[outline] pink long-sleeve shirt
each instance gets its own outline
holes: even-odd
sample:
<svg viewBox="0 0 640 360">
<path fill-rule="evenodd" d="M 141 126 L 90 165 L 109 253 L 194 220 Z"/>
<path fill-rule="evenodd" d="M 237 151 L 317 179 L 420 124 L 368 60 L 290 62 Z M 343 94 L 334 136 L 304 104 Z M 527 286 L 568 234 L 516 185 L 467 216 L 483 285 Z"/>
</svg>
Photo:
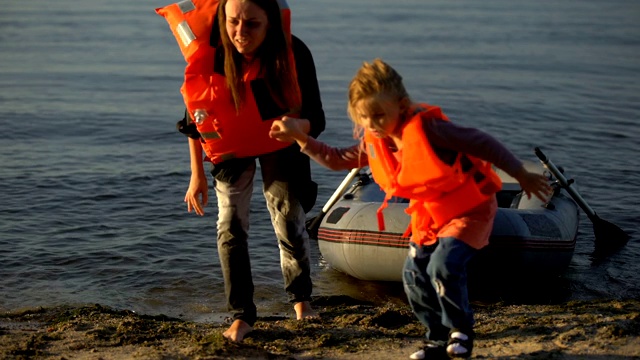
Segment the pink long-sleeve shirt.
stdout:
<svg viewBox="0 0 640 360">
<path fill-rule="evenodd" d="M 448 121 L 434 120 L 425 120 L 422 125 L 428 140 L 440 158 L 449 164 L 458 152 L 468 154 L 489 162 L 514 177 L 523 165 L 521 161 L 499 141 L 485 132 L 474 128 L 460 126 Z M 487 203 L 480 206 L 461 218 L 455 219 L 438 229 L 434 229 L 438 237 L 455 237 L 478 249 L 487 245 L 493 224 L 493 219 L 497 210 L 497 205 L 495 198 Z M 309 137 L 307 143 L 301 150 L 318 163 L 333 170 L 341 170 L 368 166 L 367 155 L 361 144 L 342 148 L 332 147 L 324 143 Z M 412 237 L 412 241 L 422 244 L 425 239 L 416 239 Z"/>
<path fill-rule="evenodd" d="M 425 120 L 422 125 L 428 140 L 439 156 L 446 161 L 447 157 L 454 156 L 456 152 L 468 154 L 489 162 L 513 176 L 522 166 L 522 162 L 499 141 L 487 133 L 474 128 L 460 126 L 448 121 L 434 120 Z M 318 163 L 333 170 L 342 170 L 366 166 L 368 163 L 366 154 L 359 143 L 345 148 L 332 147 L 309 136 L 307 143 L 301 150 Z"/>
</svg>

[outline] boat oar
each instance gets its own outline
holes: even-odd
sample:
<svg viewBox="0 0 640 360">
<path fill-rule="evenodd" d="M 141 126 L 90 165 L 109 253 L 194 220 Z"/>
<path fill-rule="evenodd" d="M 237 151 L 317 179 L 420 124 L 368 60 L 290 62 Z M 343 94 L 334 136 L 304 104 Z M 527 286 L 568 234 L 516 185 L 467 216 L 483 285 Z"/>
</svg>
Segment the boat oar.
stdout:
<svg viewBox="0 0 640 360">
<path fill-rule="evenodd" d="M 317 235 L 319 226 L 322 220 L 326 214 L 330 209 L 337 201 L 341 197 L 355 177 L 358 175 L 360 168 L 353 168 L 347 175 L 323 207 L 320 213 L 313 218 L 307 221 L 307 231 L 310 237 L 317 240 Z"/>
<path fill-rule="evenodd" d="M 595 237 L 596 253 L 604 254 L 623 246 L 628 242 L 630 236 L 617 226 L 600 218 L 596 213 L 586 202 L 572 185 L 574 181 L 566 179 L 562 173 L 540 149 L 536 146 L 535 153 L 543 164 L 559 182 L 562 187 L 566 190 L 586 214 L 593 224 Z"/>
</svg>

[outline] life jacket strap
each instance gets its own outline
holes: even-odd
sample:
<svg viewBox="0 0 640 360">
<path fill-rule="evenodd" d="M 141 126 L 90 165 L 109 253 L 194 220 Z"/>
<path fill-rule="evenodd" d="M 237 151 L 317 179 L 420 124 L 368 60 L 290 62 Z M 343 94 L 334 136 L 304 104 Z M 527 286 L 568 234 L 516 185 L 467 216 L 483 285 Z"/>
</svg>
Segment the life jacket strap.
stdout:
<svg viewBox="0 0 640 360">
<path fill-rule="evenodd" d="M 404 233 L 403 233 L 402 237 L 410 237 L 412 233 L 412 226 L 411 222 L 410 222 L 407 227 Z"/>
<path fill-rule="evenodd" d="M 378 209 L 376 213 L 377 217 L 378 227 L 379 231 L 384 231 L 386 227 L 385 226 L 383 210 L 387 208 L 388 206 L 388 202 L 391 198 L 392 197 L 389 192 L 388 194 L 387 192 L 384 199 L 382 204 Z"/>
<path fill-rule="evenodd" d="M 236 157 L 234 153 L 224 153 L 226 154 L 219 155 L 214 158 L 210 158 L 209 156 L 205 156 L 205 161 L 209 161 L 213 163 L 214 165 L 219 164 L 223 162 L 228 160 L 235 159 Z"/>
<path fill-rule="evenodd" d="M 502 182 L 499 177 L 492 169 L 490 163 L 485 163 L 479 168 L 477 164 L 474 168 L 473 179 L 482 194 L 489 195 L 496 193 L 501 190 Z"/>
</svg>

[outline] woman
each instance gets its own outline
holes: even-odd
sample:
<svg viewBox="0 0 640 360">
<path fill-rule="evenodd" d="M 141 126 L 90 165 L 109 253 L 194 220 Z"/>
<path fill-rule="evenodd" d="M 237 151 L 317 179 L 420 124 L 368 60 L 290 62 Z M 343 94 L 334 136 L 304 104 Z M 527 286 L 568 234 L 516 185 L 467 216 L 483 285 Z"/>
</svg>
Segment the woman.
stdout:
<svg viewBox="0 0 640 360">
<path fill-rule="evenodd" d="M 257 318 L 248 248 L 249 213 L 257 158 L 260 163 L 264 195 L 279 245 L 284 286 L 296 313 L 297 320 L 316 315 L 310 305 L 312 286 L 310 275 L 309 241 L 305 226 L 305 213 L 315 204 L 316 184 L 311 181 L 309 159 L 301 154 L 297 145 L 271 139 L 268 134 L 273 121 L 286 115 L 299 117 L 308 136 L 316 137 L 324 130 L 325 122 L 312 54 L 301 40 L 290 34 L 289 13 L 285 1 L 267 0 L 221 0 L 216 9 L 217 15 L 209 31 L 193 31 L 212 15 L 197 13 L 212 6 L 210 1 L 202 0 L 186 10 L 182 6 L 182 18 L 176 21 L 176 34 L 186 59 L 185 82 L 182 89 L 188 113 L 179 125 L 179 130 L 189 136 L 192 176 L 184 199 L 188 210 L 202 216 L 208 200 L 208 184 L 203 165 L 203 157 L 213 163 L 213 174 L 218 205 L 217 244 L 225 285 L 225 293 L 234 321 L 223 336 L 233 341 L 241 341 L 251 330 Z M 194 25 L 185 30 L 181 20 Z"/>
</svg>

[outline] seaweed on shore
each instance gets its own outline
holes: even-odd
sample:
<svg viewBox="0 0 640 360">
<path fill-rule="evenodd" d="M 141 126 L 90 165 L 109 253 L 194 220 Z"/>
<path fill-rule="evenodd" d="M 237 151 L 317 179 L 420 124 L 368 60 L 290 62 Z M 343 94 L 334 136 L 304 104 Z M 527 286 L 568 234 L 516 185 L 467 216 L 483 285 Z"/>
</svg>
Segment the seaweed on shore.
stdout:
<svg viewBox="0 0 640 360">
<path fill-rule="evenodd" d="M 317 298 L 312 302 L 320 317 L 300 321 L 280 316 L 262 316 L 242 343 L 229 342 L 222 335 L 228 324 L 197 323 L 161 315 L 145 315 L 126 310 L 119 310 L 96 304 L 90 306 L 38 308 L 0 315 L 0 358 L 7 359 L 291 359 L 364 359 L 368 360 L 405 357 L 421 345 L 425 330 L 406 305 L 386 304 L 379 306 L 342 296 Z M 549 305 L 516 305 L 494 304 L 476 307 L 476 341 L 474 358 L 508 359 L 517 358 L 529 359 L 544 358 L 577 359 L 586 354 L 606 354 L 607 359 L 629 359 L 640 355 L 640 302 L 636 300 L 599 300 L 595 301 L 578 301 Z"/>
</svg>

